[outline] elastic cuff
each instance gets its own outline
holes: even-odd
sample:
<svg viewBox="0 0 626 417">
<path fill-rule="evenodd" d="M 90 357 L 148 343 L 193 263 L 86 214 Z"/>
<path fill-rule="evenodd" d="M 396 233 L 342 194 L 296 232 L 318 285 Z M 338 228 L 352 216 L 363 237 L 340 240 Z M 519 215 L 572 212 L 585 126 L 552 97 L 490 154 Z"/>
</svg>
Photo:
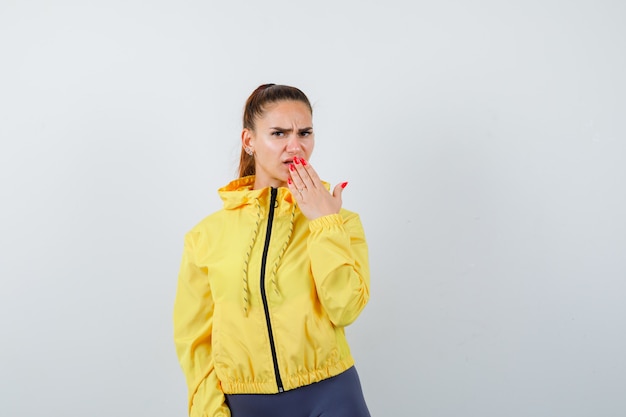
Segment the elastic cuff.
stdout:
<svg viewBox="0 0 626 417">
<path fill-rule="evenodd" d="M 343 224 L 343 217 L 339 214 L 332 214 L 330 215 L 323 216 L 309 222 L 309 227 L 312 232 L 331 227 L 335 226 L 339 226 Z"/>
</svg>

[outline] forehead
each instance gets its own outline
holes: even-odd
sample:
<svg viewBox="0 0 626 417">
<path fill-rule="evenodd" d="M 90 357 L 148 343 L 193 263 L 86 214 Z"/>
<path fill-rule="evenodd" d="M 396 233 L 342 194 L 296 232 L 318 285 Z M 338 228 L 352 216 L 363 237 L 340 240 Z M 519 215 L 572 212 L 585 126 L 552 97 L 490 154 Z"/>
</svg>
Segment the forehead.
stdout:
<svg viewBox="0 0 626 417">
<path fill-rule="evenodd" d="M 310 126 L 312 122 L 312 115 L 310 110 L 306 104 L 299 101 L 288 100 L 290 101 L 280 101 L 266 106 L 262 115 L 259 119 L 259 122 L 274 126 L 289 126 L 293 124 Z"/>
</svg>

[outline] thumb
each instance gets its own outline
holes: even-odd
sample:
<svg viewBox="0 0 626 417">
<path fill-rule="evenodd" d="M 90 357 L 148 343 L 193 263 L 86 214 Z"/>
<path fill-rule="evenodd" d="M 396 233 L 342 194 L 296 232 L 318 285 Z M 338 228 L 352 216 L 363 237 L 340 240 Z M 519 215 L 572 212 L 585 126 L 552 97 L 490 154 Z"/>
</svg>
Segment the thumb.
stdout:
<svg viewBox="0 0 626 417">
<path fill-rule="evenodd" d="M 343 191 L 347 185 L 349 183 L 347 182 L 342 182 L 344 183 L 337 184 L 334 188 L 333 193 L 333 197 L 338 198 L 341 200 L 341 196 Z"/>
</svg>

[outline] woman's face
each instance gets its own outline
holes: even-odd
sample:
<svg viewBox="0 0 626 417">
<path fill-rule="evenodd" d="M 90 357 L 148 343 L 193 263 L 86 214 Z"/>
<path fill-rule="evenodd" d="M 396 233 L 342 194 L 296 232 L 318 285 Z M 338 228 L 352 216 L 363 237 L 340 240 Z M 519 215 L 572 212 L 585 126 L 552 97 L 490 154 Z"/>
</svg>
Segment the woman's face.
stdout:
<svg viewBox="0 0 626 417">
<path fill-rule="evenodd" d="M 262 117 L 256 119 L 254 130 L 244 129 L 242 133 L 242 142 L 244 147 L 250 147 L 254 152 L 256 176 L 254 188 L 258 189 L 270 186 L 275 187 L 286 186 L 289 175 L 289 166 L 295 156 L 309 160 L 314 147 L 314 137 L 312 121 L 312 115 L 307 105 L 299 101 L 278 101 L 267 106 Z"/>
</svg>

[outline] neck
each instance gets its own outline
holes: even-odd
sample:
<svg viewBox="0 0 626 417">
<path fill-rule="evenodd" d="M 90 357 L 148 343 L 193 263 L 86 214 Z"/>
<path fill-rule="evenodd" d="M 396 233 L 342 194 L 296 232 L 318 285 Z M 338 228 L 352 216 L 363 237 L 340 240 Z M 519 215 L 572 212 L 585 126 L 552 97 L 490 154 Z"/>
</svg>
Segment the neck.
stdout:
<svg viewBox="0 0 626 417">
<path fill-rule="evenodd" d="M 254 190 L 270 187 L 274 188 L 287 187 L 287 186 L 286 182 L 278 180 L 279 179 L 264 179 L 257 177 L 255 177 L 255 179 L 253 187 Z"/>
</svg>

